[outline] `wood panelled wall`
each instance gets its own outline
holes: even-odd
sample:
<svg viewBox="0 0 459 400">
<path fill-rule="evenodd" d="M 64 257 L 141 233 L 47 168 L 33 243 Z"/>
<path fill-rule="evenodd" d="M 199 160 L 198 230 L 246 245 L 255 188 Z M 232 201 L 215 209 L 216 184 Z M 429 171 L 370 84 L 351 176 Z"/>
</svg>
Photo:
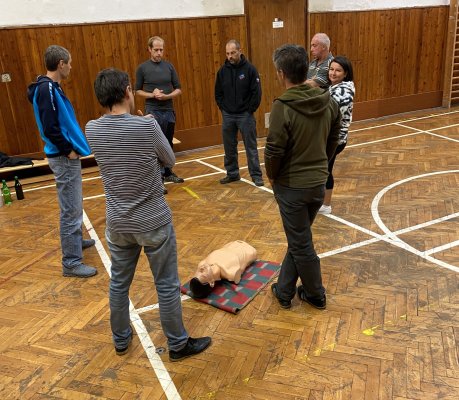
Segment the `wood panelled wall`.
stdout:
<svg viewBox="0 0 459 400">
<path fill-rule="evenodd" d="M 310 30 L 311 36 L 316 32 L 325 32 L 331 37 L 331 49 L 334 55 L 346 55 L 353 63 L 356 88 L 356 103 L 354 111 L 354 119 L 363 119 L 415 110 L 441 106 L 443 86 L 449 10 L 447 6 L 437 7 L 366 11 L 362 12 L 339 12 L 310 14 Z"/>
<path fill-rule="evenodd" d="M 42 145 L 34 119 L 32 107 L 26 97 L 27 86 L 40 74 L 45 72 L 42 59 L 43 53 L 49 44 L 58 44 L 68 48 L 72 55 L 72 69 L 69 79 L 63 82 L 63 87 L 74 106 L 80 123 L 83 127 L 88 120 L 96 118 L 103 113 L 94 95 L 93 83 L 98 71 L 112 66 L 129 72 L 134 84 L 136 66 L 149 58 L 147 43 L 149 36 L 158 35 L 165 39 L 165 58 L 173 63 L 181 81 L 183 94 L 176 101 L 177 122 L 176 135 L 182 142 L 176 150 L 200 147 L 221 143 L 220 132 L 221 117 L 214 100 L 214 87 L 215 75 L 225 58 L 225 43 L 232 38 L 238 38 L 246 46 L 246 28 L 244 16 L 231 16 L 174 20 L 131 22 L 62 26 L 49 26 L 0 30 L 0 61 L 1 73 L 9 72 L 13 81 L 0 84 L 0 151 L 13 155 L 42 152 Z M 143 100 L 136 99 L 138 107 L 143 110 Z"/>
<path fill-rule="evenodd" d="M 26 87 L 43 71 L 42 54 L 49 44 L 59 44 L 71 50 L 73 69 L 69 79 L 63 83 L 64 89 L 74 105 L 81 125 L 102 114 L 102 109 L 98 106 L 92 87 L 95 76 L 100 69 L 112 66 L 128 71 L 134 81 L 136 65 L 149 58 L 146 42 L 149 36 L 160 35 L 165 39 L 165 57 L 175 65 L 181 81 L 183 93 L 176 101 L 177 120 L 176 135 L 182 142 L 175 150 L 183 150 L 221 143 L 220 131 L 221 117 L 214 101 L 214 84 L 215 74 L 225 58 L 225 42 L 231 38 L 239 39 L 244 49 L 250 48 L 255 56 L 255 46 L 268 46 L 252 35 L 250 45 L 247 41 L 246 16 L 232 16 L 171 20 L 4 29 L 0 29 L 0 72 L 11 74 L 12 82 L 0 84 L 0 150 L 10 155 L 41 152 L 42 147 L 33 116 L 32 107 L 26 98 Z M 309 16 L 303 44 L 309 48 L 307 31 L 311 36 L 316 32 L 326 32 L 332 40 L 331 50 L 335 55 L 342 54 L 350 57 L 354 66 L 356 89 L 354 120 L 375 117 L 419 109 L 441 106 L 449 7 L 433 7 L 353 12 L 314 13 Z M 258 135 L 266 135 L 262 116 L 270 109 L 270 104 L 259 109 Z M 277 82 L 268 82 L 273 85 L 273 90 L 277 90 Z M 143 109 L 143 103 L 137 98 L 138 107 Z M 249 9 L 251 13 L 258 13 L 255 7 Z M 303 14 L 297 23 L 304 24 Z"/>
</svg>

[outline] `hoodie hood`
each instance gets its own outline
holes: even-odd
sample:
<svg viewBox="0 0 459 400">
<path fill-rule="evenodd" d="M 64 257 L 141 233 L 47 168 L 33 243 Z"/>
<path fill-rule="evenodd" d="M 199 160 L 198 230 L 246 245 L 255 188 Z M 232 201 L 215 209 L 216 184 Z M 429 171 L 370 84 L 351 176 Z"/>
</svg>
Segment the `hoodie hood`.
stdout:
<svg viewBox="0 0 459 400">
<path fill-rule="evenodd" d="M 34 94 L 35 96 L 35 91 L 38 86 L 43 84 L 54 83 L 53 80 L 46 76 L 42 75 L 41 75 L 37 77 L 37 81 L 29 85 L 27 91 L 27 95 L 29 102 L 33 104 Z"/>
<path fill-rule="evenodd" d="M 240 59 L 239 63 L 234 65 L 229 62 L 228 59 L 226 59 L 224 65 L 228 68 L 232 68 L 237 69 L 243 66 L 247 63 L 247 60 L 243 54 L 242 53 Z"/>
<path fill-rule="evenodd" d="M 330 99 L 330 94 L 328 89 L 314 88 L 306 84 L 303 84 L 287 89 L 281 96 L 276 99 L 302 115 L 314 117 L 322 114 L 327 110 Z"/>
</svg>

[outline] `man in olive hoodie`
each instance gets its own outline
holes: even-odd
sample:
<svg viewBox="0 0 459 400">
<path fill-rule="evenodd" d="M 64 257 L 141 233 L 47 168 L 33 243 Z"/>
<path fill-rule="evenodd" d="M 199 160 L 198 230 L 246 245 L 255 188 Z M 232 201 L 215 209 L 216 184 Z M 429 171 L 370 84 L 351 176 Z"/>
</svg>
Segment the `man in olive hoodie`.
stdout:
<svg viewBox="0 0 459 400">
<path fill-rule="evenodd" d="M 333 154 L 338 143 L 340 124 L 340 116 L 338 106 L 331 98 L 327 89 L 313 88 L 305 83 L 308 67 L 308 57 L 305 49 L 297 45 L 286 44 L 275 50 L 273 57 L 278 79 L 286 90 L 273 104 L 270 119 L 269 131 L 265 149 L 265 168 L 278 204 L 288 244 L 288 249 L 282 264 L 278 282 L 272 285 L 272 290 L 282 308 L 289 308 L 297 290 L 300 299 L 319 309 L 324 309 L 326 305 L 326 298 L 321 276 L 320 261 L 315 251 L 312 239 L 311 226 L 323 201 L 328 173 L 327 166 L 328 160 Z M 296 289 L 298 276 L 302 284 Z"/>
</svg>

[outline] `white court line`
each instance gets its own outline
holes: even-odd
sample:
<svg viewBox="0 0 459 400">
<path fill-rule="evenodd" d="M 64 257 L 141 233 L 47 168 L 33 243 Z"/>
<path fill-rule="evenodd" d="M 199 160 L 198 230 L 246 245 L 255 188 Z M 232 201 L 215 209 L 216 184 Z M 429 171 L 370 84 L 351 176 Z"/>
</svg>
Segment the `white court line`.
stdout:
<svg viewBox="0 0 459 400">
<path fill-rule="evenodd" d="M 183 164 L 202 160 L 206 160 L 220 157 L 224 157 L 225 153 L 221 153 L 216 155 L 203 157 L 195 159 L 186 160 L 177 162 L 176 163 L 175 165 Z M 238 154 L 241 153 L 245 153 L 245 149 L 242 149 L 237 152 Z M 264 149 L 264 146 L 261 146 L 257 147 L 257 150 L 261 150 Z"/>
<path fill-rule="evenodd" d="M 442 127 L 435 128 L 428 130 L 420 130 L 420 129 L 404 125 L 402 123 L 397 122 L 389 125 L 394 125 L 402 127 L 406 129 L 414 130 L 417 131 L 408 134 L 404 134 L 386 138 L 374 140 L 356 144 L 348 145 L 346 146 L 349 148 L 357 147 L 372 144 L 378 143 L 395 139 L 404 138 L 410 136 L 417 135 L 423 133 L 442 138 L 448 140 L 452 141 L 459 142 L 459 140 L 451 138 L 446 136 L 433 133 L 433 131 L 443 129 L 459 126 L 459 124 L 454 124 Z"/>
<path fill-rule="evenodd" d="M 394 232 L 390 231 L 384 223 L 379 215 L 378 207 L 381 199 L 386 193 L 395 187 L 410 181 L 417 179 L 436 175 L 454 173 L 459 173 L 459 170 L 451 170 L 449 171 L 441 171 L 423 174 L 406 178 L 387 186 L 378 193 L 373 200 L 371 206 L 371 210 L 374 220 L 387 236 L 394 241 L 394 245 L 404 248 L 414 254 L 441 267 L 446 268 L 455 272 L 459 272 L 459 268 L 450 264 L 432 257 L 424 252 L 419 251 L 399 238 Z"/>
<path fill-rule="evenodd" d="M 457 240 L 452 242 L 451 242 L 425 251 L 424 252 L 425 255 L 429 255 L 440 252 L 444 250 L 448 250 L 459 245 L 459 240 Z"/>
<path fill-rule="evenodd" d="M 404 134 L 386 138 L 378 139 L 371 141 L 364 142 L 350 145 L 345 146 L 348 148 L 351 148 L 369 145 L 372 144 L 379 143 L 396 139 L 403 138 L 415 135 L 418 135 L 423 132 L 411 132 L 413 133 Z M 408 127 L 403 127 L 406 128 Z"/>
<path fill-rule="evenodd" d="M 352 130 L 351 129 L 349 133 L 357 132 L 367 130 L 383 127 L 390 126 L 400 122 L 401 123 L 405 123 L 431 118 L 440 117 L 444 115 L 448 115 L 452 114 L 457 113 L 459 112 L 459 110 L 454 110 L 456 111 L 452 111 L 443 113 L 433 114 L 426 116 L 408 119 L 390 123 L 382 124 L 374 126 Z"/>
<path fill-rule="evenodd" d="M 156 352 L 156 348 L 152 341 L 144 324 L 133 304 L 131 300 L 129 300 L 130 318 L 132 325 L 136 331 L 143 348 L 154 371 L 163 389 L 167 399 L 174 400 L 180 400 L 181 398 L 174 383 L 169 374 L 164 364 L 159 356 Z M 111 275 L 111 270 L 110 269 L 111 263 L 110 259 L 103 246 L 85 211 L 83 211 L 83 222 L 91 238 L 96 241 L 96 248 L 107 272 L 110 277 Z"/>
<path fill-rule="evenodd" d="M 451 141 L 455 142 L 459 142 L 459 140 L 442 135 L 434 133 L 432 131 L 446 128 L 451 127 L 458 126 L 459 124 L 456 124 L 439 128 L 434 128 L 430 130 L 421 130 L 417 128 L 413 128 L 405 126 L 401 124 L 397 123 L 396 125 L 406 128 L 412 129 L 417 131 L 419 133 L 424 133 L 433 136 L 437 137 Z"/>
<path fill-rule="evenodd" d="M 47 185 L 43 186 L 39 186 L 32 188 L 22 190 L 25 192 L 30 192 L 34 191 L 39 190 L 50 188 L 55 188 L 56 186 L 55 182 L 54 184 Z M 82 178 L 82 182 L 84 182 L 92 180 L 97 180 L 101 179 L 101 177 L 100 175 L 96 177 L 86 178 Z"/>
<path fill-rule="evenodd" d="M 442 217 L 419 224 L 409 227 L 393 232 L 394 234 L 398 235 L 411 232 L 415 230 L 416 230 L 436 224 L 440 222 L 442 222 L 455 218 L 459 216 L 459 212 L 451 214 Z"/>
</svg>

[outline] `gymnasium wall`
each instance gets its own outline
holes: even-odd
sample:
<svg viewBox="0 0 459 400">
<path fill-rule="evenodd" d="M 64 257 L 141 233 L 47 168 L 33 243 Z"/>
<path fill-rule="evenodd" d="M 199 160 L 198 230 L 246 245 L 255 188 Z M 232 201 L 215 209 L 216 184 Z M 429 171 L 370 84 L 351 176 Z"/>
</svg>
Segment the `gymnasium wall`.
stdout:
<svg viewBox="0 0 459 400">
<path fill-rule="evenodd" d="M 109 11 L 102 0 L 60 1 L 58 5 L 50 6 L 51 1 L 21 0 L 12 1 L 0 0 L 2 11 L 0 17 L 0 72 L 9 74 L 11 82 L 0 82 L 0 150 L 10 155 L 36 153 L 43 149 L 36 127 L 31 106 L 26 99 L 26 87 L 38 74 L 43 73 L 42 55 L 49 43 L 61 44 L 70 50 L 73 56 L 71 77 L 63 83 L 64 89 L 74 105 L 81 125 L 103 113 L 93 94 L 92 84 L 95 76 L 100 69 L 112 66 L 127 70 L 133 78 L 136 66 L 149 57 L 146 45 L 147 37 L 158 34 L 166 38 L 165 55 L 176 67 L 182 83 L 183 95 L 176 100 L 177 121 L 176 136 L 183 142 L 175 150 L 183 150 L 221 143 L 220 132 L 221 116 L 215 104 L 213 93 L 215 74 L 224 59 L 224 45 L 229 38 L 240 38 L 243 47 L 247 49 L 247 21 L 244 12 L 244 1 L 169 0 L 168 2 L 132 0 L 128 2 L 112 1 Z M 305 30 L 305 46 L 313 32 L 324 31 L 331 36 L 333 54 L 346 54 L 354 62 L 357 90 L 355 120 L 441 105 L 446 37 L 450 1 L 426 0 L 388 0 L 384 1 L 354 0 L 308 0 L 309 13 Z M 141 101 L 137 99 L 139 108 L 143 108 Z"/>
<path fill-rule="evenodd" d="M 354 120 L 373 118 L 398 113 L 441 106 L 442 102 L 449 10 L 448 6 L 401 8 L 378 10 L 309 13 L 309 32 L 311 37 L 316 32 L 326 32 L 331 39 L 331 49 L 334 55 L 345 55 L 352 60 L 356 87 L 356 93 L 354 113 Z"/>
</svg>

